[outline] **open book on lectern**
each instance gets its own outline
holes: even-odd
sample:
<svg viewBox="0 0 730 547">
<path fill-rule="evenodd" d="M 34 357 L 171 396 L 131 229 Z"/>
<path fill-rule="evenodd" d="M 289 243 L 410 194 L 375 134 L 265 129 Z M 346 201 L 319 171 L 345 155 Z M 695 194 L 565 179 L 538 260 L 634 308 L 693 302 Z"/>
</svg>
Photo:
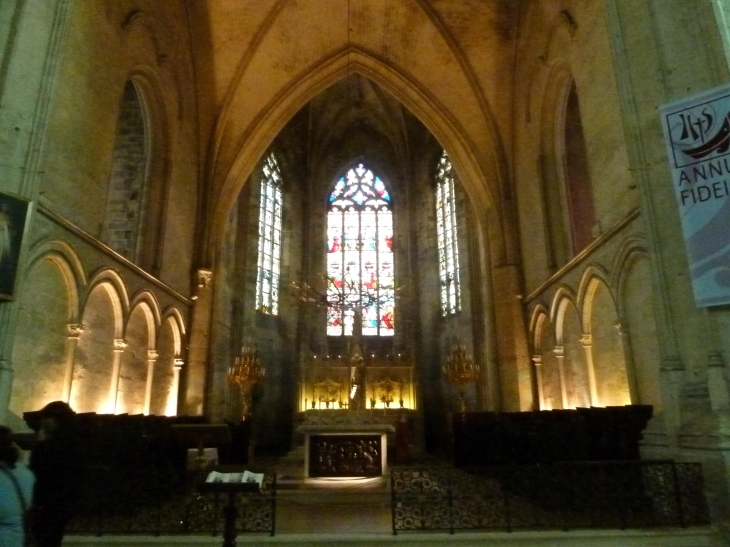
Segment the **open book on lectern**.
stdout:
<svg viewBox="0 0 730 547">
<path fill-rule="evenodd" d="M 264 473 L 253 473 L 247 470 L 242 472 L 223 473 L 215 471 L 210 472 L 206 479 L 206 483 L 257 483 L 261 488 L 264 478 Z"/>
</svg>

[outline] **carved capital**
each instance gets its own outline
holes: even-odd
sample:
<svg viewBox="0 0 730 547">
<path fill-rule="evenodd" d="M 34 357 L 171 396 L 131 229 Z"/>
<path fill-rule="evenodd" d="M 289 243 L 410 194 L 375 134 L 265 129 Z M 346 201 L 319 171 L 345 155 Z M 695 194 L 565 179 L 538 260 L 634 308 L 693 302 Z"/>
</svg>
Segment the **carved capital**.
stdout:
<svg viewBox="0 0 730 547">
<path fill-rule="evenodd" d="M 148 350 L 147 355 L 147 360 L 150 361 L 155 361 L 159 358 L 159 353 L 155 350 Z"/>
<path fill-rule="evenodd" d="M 562 358 L 564 355 L 564 350 L 563 346 L 555 346 L 554 350 L 553 350 L 555 354 L 558 358 Z"/>
<path fill-rule="evenodd" d="M 197 277 L 197 286 L 200 288 L 208 288 L 212 280 L 213 274 L 212 270 L 206 269 L 198 269 L 196 273 Z"/>
<path fill-rule="evenodd" d="M 78 323 L 71 323 L 67 325 L 67 332 L 69 338 L 79 338 L 86 329 L 85 325 Z"/>
<path fill-rule="evenodd" d="M 13 367 L 11 362 L 9 359 L 1 358 L 0 359 L 0 372 L 5 372 L 11 374 L 13 373 Z"/>
<path fill-rule="evenodd" d="M 184 362 L 183 359 L 179 358 L 175 358 L 173 364 L 174 364 L 174 368 L 179 370 L 180 369 L 184 366 Z"/>
<path fill-rule="evenodd" d="M 715 367 L 724 367 L 725 363 L 722 354 L 719 352 L 710 352 L 708 355 L 708 359 L 707 364 L 708 368 Z"/>
<path fill-rule="evenodd" d="M 117 352 L 123 352 L 125 348 L 126 348 L 128 344 L 127 343 L 124 339 L 114 339 L 113 343 L 114 345 L 114 351 Z"/>
<path fill-rule="evenodd" d="M 674 356 L 670 356 L 664 358 L 660 364 L 660 371 L 683 371 L 685 367 L 682 361 L 679 357 Z"/>
<path fill-rule="evenodd" d="M 542 363 L 542 356 L 540 355 L 533 355 L 532 359 L 533 363 L 537 366 L 540 366 Z"/>
<path fill-rule="evenodd" d="M 584 347 L 590 347 L 592 344 L 592 334 L 590 333 L 583 333 L 579 339 L 581 343 Z"/>
</svg>

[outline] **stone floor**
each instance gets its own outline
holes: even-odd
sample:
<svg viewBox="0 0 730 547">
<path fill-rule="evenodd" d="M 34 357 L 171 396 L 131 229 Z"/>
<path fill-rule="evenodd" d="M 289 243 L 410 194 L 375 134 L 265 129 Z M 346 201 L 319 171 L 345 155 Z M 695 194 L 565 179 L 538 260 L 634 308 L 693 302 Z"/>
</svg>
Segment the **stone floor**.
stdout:
<svg viewBox="0 0 730 547">
<path fill-rule="evenodd" d="M 277 474 L 277 511 L 276 534 L 298 533 L 303 534 L 380 534 L 392 532 L 390 486 L 387 476 L 372 478 L 334 479 L 318 479 L 304 478 L 303 462 L 296 459 L 283 459 L 273 464 Z M 261 462 L 269 467 L 271 462 Z"/>
</svg>

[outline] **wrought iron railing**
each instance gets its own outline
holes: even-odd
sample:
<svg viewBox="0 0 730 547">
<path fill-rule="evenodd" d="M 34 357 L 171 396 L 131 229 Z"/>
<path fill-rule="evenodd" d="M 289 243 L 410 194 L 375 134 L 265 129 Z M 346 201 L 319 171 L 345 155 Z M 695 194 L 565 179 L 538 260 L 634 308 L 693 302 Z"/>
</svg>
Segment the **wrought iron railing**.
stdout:
<svg viewBox="0 0 730 547">
<path fill-rule="evenodd" d="M 81 485 L 81 494 L 66 533 L 72 535 L 136 534 L 143 535 L 207 534 L 215 535 L 222 534 L 224 525 L 224 508 L 227 504 L 227 494 L 217 493 L 202 493 L 198 492 L 199 476 L 194 473 L 181 470 L 144 469 L 140 470 L 113 470 L 103 467 L 96 467 L 88 470 Z M 239 533 L 254 532 L 274 534 L 276 509 L 276 473 L 266 473 L 260 494 L 236 494 L 236 506 L 238 510 L 236 528 Z"/>
<path fill-rule="evenodd" d="M 663 526 L 684 526 L 709 524 L 709 514 L 705 498 L 701 465 L 697 463 L 680 463 L 661 461 L 598 462 L 577 462 L 531 465 L 497 466 L 474 469 L 434 468 L 396 468 L 391 470 L 392 506 L 392 533 L 409 530 L 449 530 L 478 529 L 485 530 L 544 529 L 637 528 Z"/>
</svg>

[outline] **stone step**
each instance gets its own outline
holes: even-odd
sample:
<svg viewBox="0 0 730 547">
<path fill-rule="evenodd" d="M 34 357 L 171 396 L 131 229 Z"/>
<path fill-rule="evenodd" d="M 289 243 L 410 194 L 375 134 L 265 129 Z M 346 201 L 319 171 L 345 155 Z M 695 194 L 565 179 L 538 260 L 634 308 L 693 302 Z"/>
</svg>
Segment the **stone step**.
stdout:
<svg viewBox="0 0 730 547">
<path fill-rule="evenodd" d="M 593 530 L 525 532 L 458 532 L 452 535 L 444 531 L 428 533 L 401 533 L 395 536 L 389 531 L 326 533 L 278 533 L 274 537 L 258 534 L 239 534 L 236 541 L 239 546 L 318 547 L 324 546 L 341 547 L 492 547 L 705 547 L 710 547 L 712 531 L 708 526 L 684 529 L 634 530 L 617 531 L 613 530 Z M 168 547 L 219 547 L 222 543 L 222 537 L 198 536 L 129 536 L 73 536 L 64 538 L 63 547 L 137 547 L 141 546 Z"/>
</svg>

